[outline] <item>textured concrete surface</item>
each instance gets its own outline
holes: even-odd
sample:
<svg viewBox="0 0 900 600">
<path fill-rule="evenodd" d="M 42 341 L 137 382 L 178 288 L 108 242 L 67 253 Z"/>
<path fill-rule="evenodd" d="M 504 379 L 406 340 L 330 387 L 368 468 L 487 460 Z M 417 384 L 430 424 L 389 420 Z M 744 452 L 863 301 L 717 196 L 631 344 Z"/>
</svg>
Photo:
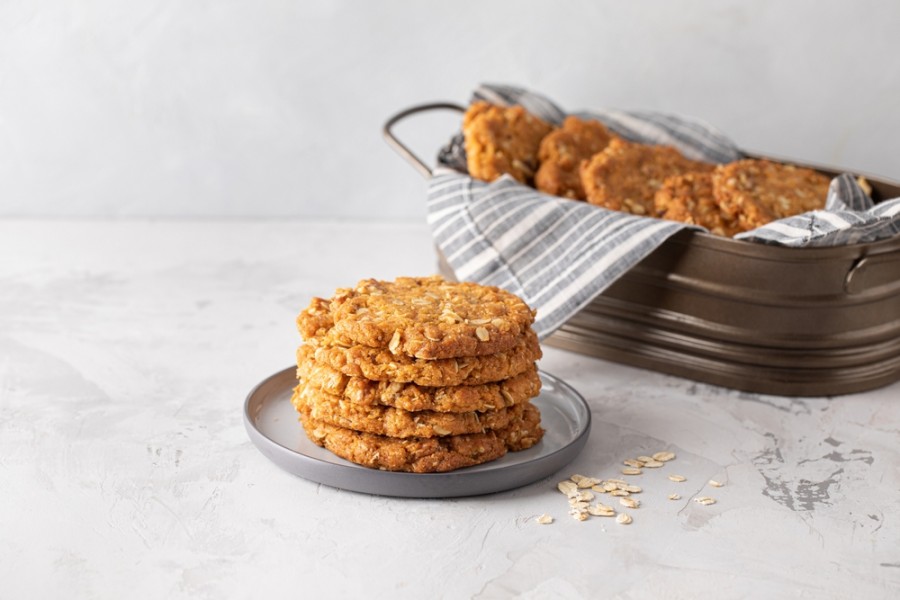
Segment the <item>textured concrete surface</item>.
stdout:
<svg viewBox="0 0 900 600">
<path fill-rule="evenodd" d="M 431 273 L 435 262 L 427 226 L 258 221 L 30 221 L 0 220 L 0 598 L 265 598 L 269 597 L 452 598 L 891 598 L 900 590 L 900 386 L 845 397 L 797 399 L 741 393 L 548 349 L 540 367 L 566 380 L 584 395 L 592 408 L 594 428 L 583 454 L 559 475 L 508 493 L 452 500 L 409 500 L 375 497 L 328 488 L 281 472 L 250 444 L 242 427 L 242 401 L 254 384 L 291 363 L 298 339 L 292 319 L 312 294 L 327 294 L 362 277 Z M 554 484 L 574 472 L 606 478 L 617 475 L 622 459 L 666 448 L 677 452 L 677 460 L 634 479 L 644 489 L 630 527 L 599 518 L 576 523 Z M 690 500 L 698 494 L 716 497 L 718 503 L 704 507 Z M 557 519 L 551 526 L 534 522 L 545 511 Z M 686 476 L 684 484 L 666 480 L 671 472 Z M 710 478 L 726 483 L 719 490 L 706 484 Z M 678 503 L 665 499 L 672 491 L 682 494 Z"/>
</svg>

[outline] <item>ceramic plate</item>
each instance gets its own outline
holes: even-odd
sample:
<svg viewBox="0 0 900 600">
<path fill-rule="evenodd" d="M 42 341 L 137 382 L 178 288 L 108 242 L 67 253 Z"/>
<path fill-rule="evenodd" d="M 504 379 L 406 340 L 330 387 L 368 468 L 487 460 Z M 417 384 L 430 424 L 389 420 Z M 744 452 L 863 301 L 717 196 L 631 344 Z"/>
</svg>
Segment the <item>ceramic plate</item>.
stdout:
<svg viewBox="0 0 900 600">
<path fill-rule="evenodd" d="M 294 366 L 266 378 L 249 393 L 244 406 L 245 427 L 251 440 L 261 452 L 281 468 L 306 479 L 341 489 L 387 496 L 429 498 L 469 496 L 504 491 L 528 484 L 553 474 L 574 459 L 587 441 L 591 423 L 590 410 L 583 398 L 574 389 L 554 376 L 541 372 L 542 392 L 531 402 L 540 409 L 545 434 L 541 442 L 528 450 L 510 453 L 495 461 L 446 473 L 416 474 L 375 470 L 351 463 L 314 444 L 307 438 L 290 401 L 292 389 L 296 384 Z"/>
</svg>

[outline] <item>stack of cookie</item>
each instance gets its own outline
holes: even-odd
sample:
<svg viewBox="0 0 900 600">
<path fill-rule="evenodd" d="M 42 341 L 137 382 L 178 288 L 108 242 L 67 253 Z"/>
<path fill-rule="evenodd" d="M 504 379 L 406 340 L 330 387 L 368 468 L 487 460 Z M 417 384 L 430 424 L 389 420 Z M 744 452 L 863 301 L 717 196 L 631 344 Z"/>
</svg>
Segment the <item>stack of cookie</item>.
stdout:
<svg viewBox="0 0 900 600">
<path fill-rule="evenodd" d="M 527 449 L 541 440 L 540 413 L 530 401 L 541 389 L 535 362 L 542 355 L 537 338 L 531 327 L 535 315 L 521 299 L 501 289 L 469 283 L 450 283 L 439 277 L 399 278 L 392 282 L 363 280 L 353 289 L 339 289 L 332 299 L 314 298 L 296 319 L 304 342 L 297 351 L 298 381 L 292 400 L 310 440 L 343 458 L 371 468 L 421 473 L 446 471 L 491 461 L 511 451 Z"/>
</svg>

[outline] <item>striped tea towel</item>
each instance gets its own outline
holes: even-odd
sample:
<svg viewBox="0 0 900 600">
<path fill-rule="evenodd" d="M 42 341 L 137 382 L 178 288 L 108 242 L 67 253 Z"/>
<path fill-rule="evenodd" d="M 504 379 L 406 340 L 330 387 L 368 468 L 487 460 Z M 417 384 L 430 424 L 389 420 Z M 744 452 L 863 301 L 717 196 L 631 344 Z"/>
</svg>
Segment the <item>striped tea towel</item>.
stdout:
<svg viewBox="0 0 900 600">
<path fill-rule="evenodd" d="M 676 232 L 685 228 L 700 228 L 676 222 L 632 215 L 543 194 L 506 176 L 488 183 L 468 177 L 461 136 L 457 136 L 442 150 L 428 188 L 428 219 L 437 245 L 459 279 L 499 286 L 519 295 L 538 312 L 534 327 L 540 337 L 546 337 Z M 783 219 L 738 235 L 735 239 L 795 247 L 826 246 L 870 242 L 900 233 L 900 198 L 875 204 L 850 175 L 846 173 L 832 180 L 825 209 Z M 734 143 L 710 126 L 696 119 L 650 112 L 603 110 L 574 113 L 580 117 L 597 119 L 617 135 L 636 142 L 674 145 L 688 158 L 710 162 L 729 162 L 743 157 Z M 550 123 L 560 124 L 566 115 L 558 106 L 540 95 L 509 86 L 485 85 L 476 90 L 474 98 L 502 105 L 518 104 Z"/>
</svg>

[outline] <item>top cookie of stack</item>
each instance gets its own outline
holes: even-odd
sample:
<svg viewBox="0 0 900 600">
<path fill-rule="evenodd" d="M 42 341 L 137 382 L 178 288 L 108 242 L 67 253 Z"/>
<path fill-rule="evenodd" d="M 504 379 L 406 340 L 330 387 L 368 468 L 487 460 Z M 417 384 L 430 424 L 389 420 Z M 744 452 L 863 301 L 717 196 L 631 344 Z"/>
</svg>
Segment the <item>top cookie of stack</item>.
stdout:
<svg viewBox="0 0 900 600">
<path fill-rule="evenodd" d="M 537 395 L 540 383 L 534 362 L 541 357 L 539 342 L 531 327 L 535 314 L 520 298 L 498 288 L 468 283 L 450 283 L 439 277 L 404 278 L 389 282 L 365 279 L 354 288 L 339 289 L 331 299 L 315 298 L 297 318 L 298 329 L 306 341 L 297 352 L 299 384 L 293 398 L 310 439 L 342 457 L 369 467 L 420 472 L 443 471 L 493 460 L 512 450 L 522 450 L 541 440 L 540 414 L 528 399 Z"/>
<path fill-rule="evenodd" d="M 297 317 L 298 329 L 306 341 L 317 346 L 316 359 L 338 365 L 347 375 L 361 375 L 374 380 L 413 381 L 422 385 L 455 385 L 485 383 L 518 374 L 540 356 L 536 336 L 530 327 L 534 320 L 534 313 L 521 299 L 501 289 L 469 283 L 452 283 L 437 277 L 414 278 L 402 277 L 392 282 L 363 280 L 353 289 L 339 289 L 331 300 L 317 299 Z M 481 361 L 446 361 L 483 356 Z M 479 365 L 479 369 L 460 368 L 466 364 Z"/>
<path fill-rule="evenodd" d="M 394 283 L 366 279 L 353 289 L 339 290 L 332 301 L 335 335 L 366 346 L 386 347 L 393 353 L 428 359 L 481 356 L 511 349 L 522 337 L 534 319 L 534 313 L 521 299 L 500 289 L 469 283 L 449 283 L 438 277 L 426 278 L 399 278 Z"/>
</svg>

